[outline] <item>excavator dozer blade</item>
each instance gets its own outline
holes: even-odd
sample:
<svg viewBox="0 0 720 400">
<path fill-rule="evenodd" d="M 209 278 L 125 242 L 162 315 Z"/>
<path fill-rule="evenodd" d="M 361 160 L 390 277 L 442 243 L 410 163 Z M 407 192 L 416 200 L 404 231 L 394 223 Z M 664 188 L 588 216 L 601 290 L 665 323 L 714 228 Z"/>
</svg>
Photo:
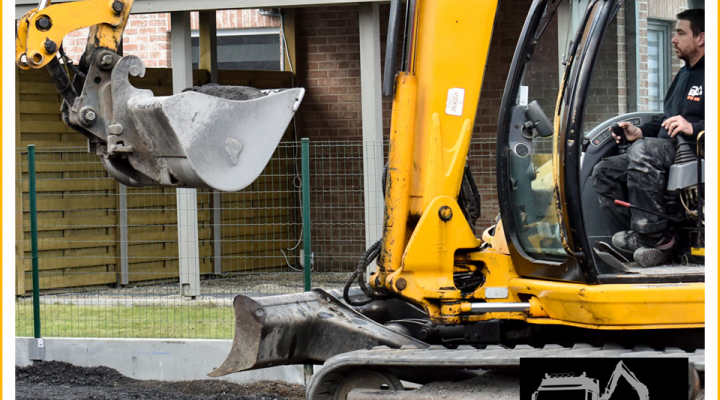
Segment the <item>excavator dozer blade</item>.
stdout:
<svg viewBox="0 0 720 400">
<path fill-rule="evenodd" d="M 236 320 L 234 338 L 231 351 L 224 363 L 207 375 L 216 377 L 247 370 L 280 365 L 301 364 L 318 364 L 337 354 L 383 345 L 396 348 L 406 345 L 413 345 L 423 349 L 429 346 L 425 343 L 390 329 L 346 305 L 331 294 L 340 295 L 335 291 L 327 292 L 319 288 L 309 292 L 253 299 L 242 295 L 235 296 L 234 305 Z M 383 307 L 383 304 L 375 306 L 374 312 Z M 371 313 L 374 307 L 368 307 Z"/>
<path fill-rule="evenodd" d="M 133 87 L 128 80 L 130 76 L 144 76 L 145 66 L 135 55 L 116 59 L 111 70 L 92 63 L 81 95 L 74 100 L 68 111 L 67 123 L 89 137 L 91 149 L 100 156 L 103 164 L 113 177 L 128 186 L 152 186 L 198 188 L 207 188 L 224 191 L 235 191 L 243 189 L 255 181 L 270 160 L 303 98 L 304 88 L 261 90 L 248 87 L 209 85 L 193 88 L 180 94 L 155 97 L 151 91 Z M 99 55 L 120 57 L 108 52 Z"/>
</svg>

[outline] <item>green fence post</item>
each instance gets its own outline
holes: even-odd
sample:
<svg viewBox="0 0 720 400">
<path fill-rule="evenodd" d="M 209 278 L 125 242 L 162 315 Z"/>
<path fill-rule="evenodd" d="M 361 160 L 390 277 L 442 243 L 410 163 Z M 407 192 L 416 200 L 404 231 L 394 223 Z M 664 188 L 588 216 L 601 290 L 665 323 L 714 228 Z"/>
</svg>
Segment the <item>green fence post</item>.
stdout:
<svg viewBox="0 0 720 400">
<path fill-rule="evenodd" d="M 30 340 L 29 355 L 30 360 L 44 360 L 44 342 L 41 336 L 40 304 L 39 295 L 39 267 L 38 244 L 37 210 L 36 201 L 36 182 L 35 159 L 35 145 L 28 145 L 28 159 L 30 210 L 31 230 L 32 268 L 33 294 L 34 339 Z"/>
<path fill-rule="evenodd" d="M 36 197 L 35 155 L 35 145 L 28 145 L 29 183 L 31 234 L 32 262 L 33 298 L 34 332 L 34 338 L 41 338 L 40 304 L 39 297 L 39 271 L 38 248 L 38 235 L 37 220 Z"/>
<path fill-rule="evenodd" d="M 311 262 L 312 262 L 310 225 L 310 202 L 309 175 L 309 138 L 302 138 L 302 148 L 301 154 L 302 160 L 302 191 L 303 247 L 304 259 L 303 263 L 304 267 L 304 289 L 306 292 L 311 290 Z M 305 363 L 304 368 L 305 384 L 308 385 L 313 372 L 313 366 Z"/>
<path fill-rule="evenodd" d="M 311 267 L 312 257 L 311 246 L 310 209 L 309 154 L 309 138 L 303 138 L 302 141 L 302 202 L 303 229 L 304 275 L 304 290 L 307 291 L 311 290 Z"/>
</svg>

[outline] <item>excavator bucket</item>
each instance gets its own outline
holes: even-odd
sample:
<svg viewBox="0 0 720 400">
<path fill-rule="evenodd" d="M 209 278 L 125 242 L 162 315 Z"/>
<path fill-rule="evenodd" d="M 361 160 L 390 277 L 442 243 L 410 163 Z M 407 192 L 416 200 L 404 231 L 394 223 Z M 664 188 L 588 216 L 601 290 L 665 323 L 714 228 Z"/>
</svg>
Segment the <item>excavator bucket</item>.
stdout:
<svg viewBox="0 0 720 400">
<path fill-rule="evenodd" d="M 395 349 L 407 344 L 426 349 L 427 344 L 376 322 L 389 318 L 395 307 L 384 302 L 374 302 L 365 307 L 351 308 L 337 298 L 341 292 L 316 289 L 309 292 L 252 299 L 242 295 L 236 296 L 233 304 L 236 318 L 234 338 L 231 351 L 224 363 L 207 375 L 216 377 L 247 370 L 272 366 L 296 364 L 318 364 L 337 354 L 384 345 Z"/>
<path fill-rule="evenodd" d="M 116 179 L 129 186 L 161 186 L 195 188 L 208 188 L 225 191 L 241 190 L 255 181 L 267 164 L 299 106 L 304 94 L 303 88 L 265 90 L 243 87 L 208 85 L 171 96 L 155 97 L 151 91 L 134 88 L 128 80 L 129 75 L 144 76 L 145 66 L 138 57 L 128 56 L 117 59 L 112 70 L 91 66 L 82 95 L 75 99 L 68 114 L 68 123 L 89 137 L 91 148 L 100 156 L 105 167 Z M 104 54 L 105 60 L 117 55 Z"/>
</svg>

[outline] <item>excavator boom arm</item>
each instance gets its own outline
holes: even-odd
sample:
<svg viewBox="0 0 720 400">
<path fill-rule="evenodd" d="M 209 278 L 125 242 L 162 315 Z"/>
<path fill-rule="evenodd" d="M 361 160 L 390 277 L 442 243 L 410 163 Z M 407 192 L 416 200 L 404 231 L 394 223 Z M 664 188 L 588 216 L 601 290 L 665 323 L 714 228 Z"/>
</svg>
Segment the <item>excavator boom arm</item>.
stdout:
<svg viewBox="0 0 720 400">
<path fill-rule="evenodd" d="M 641 400 L 649 400 L 649 395 L 647 387 L 641 382 L 637 378 L 627 367 L 622 361 L 619 361 L 615 369 L 612 374 L 609 382 L 599 400 L 610 400 L 612 395 L 617 387 L 620 377 L 624 377 L 638 394 Z"/>
<path fill-rule="evenodd" d="M 79 29 L 90 28 L 87 45 L 83 58 L 91 54 L 97 48 L 103 48 L 117 52 L 118 47 L 130 13 L 134 0 L 86 0 L 82 1 L 49 5 L 43 8 L 39 7 L 28 12 L 21 18 L 18 28 L 16 40 L 16 64 L 23 69 L 37 69 L 47 66 L 56 56 L 60 51 L 64 37 L 68 34 Z"/>
</svg>

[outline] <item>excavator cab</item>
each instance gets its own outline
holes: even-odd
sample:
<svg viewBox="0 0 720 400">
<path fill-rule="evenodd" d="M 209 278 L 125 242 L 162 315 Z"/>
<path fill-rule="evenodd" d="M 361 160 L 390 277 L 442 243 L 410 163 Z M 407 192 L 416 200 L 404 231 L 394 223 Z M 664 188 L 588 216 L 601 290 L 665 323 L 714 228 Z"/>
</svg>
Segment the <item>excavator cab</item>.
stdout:
<svg viewBox="0 0 720 400">
<path fill-rule="evenodd" d="M 667 219 L 671 220 L 679 242 L 671 263 L 644 269 L 607 244 L 615 232 L 629 229 L 629 219 L 624 226 L 605 215 L 592 182 L 593 168 L 606 157 L 618 154 L 619 147 L 611 137 L 610 130 L 613 124 L 625 120 L 638 126 L 661 116 L 662 100 L 642 106 L 633 95 L 635 91 L 627 77 L 632 60 L 626 45 L 634 24 L 621 1 L 590 1 L 584 10 L 574 2 L 549 1 L 542 12 L 535 14 L 523 35 L 510 74 L 501 113 L 498 142 L 498 187 L 503 225 L 517 272 L 524 276 L 594 284 L 629 282 L 704 282 L 703 157 L 702 143 L 680 144 L 683 154 L 670 169 L 666 197 L 668 205 Z M 668 38 L 662 43 L 669 48 Z M 627 111 L 644 108 L 648 111 Z"/>
</svg>

